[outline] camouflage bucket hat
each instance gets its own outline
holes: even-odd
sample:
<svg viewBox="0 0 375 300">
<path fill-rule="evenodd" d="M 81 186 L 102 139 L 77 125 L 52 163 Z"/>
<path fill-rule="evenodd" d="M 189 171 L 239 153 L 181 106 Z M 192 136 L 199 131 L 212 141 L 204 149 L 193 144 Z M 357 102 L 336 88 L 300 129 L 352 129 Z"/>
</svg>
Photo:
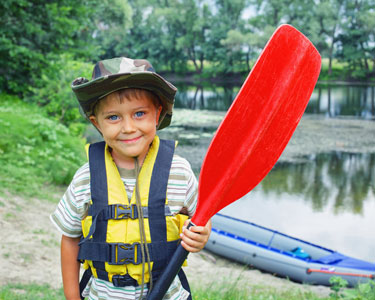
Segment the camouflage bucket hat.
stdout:
<svg viewBox="0 0 375 300">
<path fill-rule="evenodd" d="M 163 107 L 160 115 L 159 124 L 157 129 L 162 129 L 168 126 L 171 122 L 174 99 L 177 89 L 162 77 L 156 73 L 152 66 L 147 60 L 141 59 L 133 59 L 122 57 L 99 61 L 95 66 L 93 72 L 91 81 L 82 77 L 75 79 L 71 85 L 72 89 L 75 94 L 84 113 L 87 118 L 92 114 L 95 103 L 109 94 L 120 89 L 133 88 L 144 89 L 152 92 L 159 98 Z"/>
</svg>

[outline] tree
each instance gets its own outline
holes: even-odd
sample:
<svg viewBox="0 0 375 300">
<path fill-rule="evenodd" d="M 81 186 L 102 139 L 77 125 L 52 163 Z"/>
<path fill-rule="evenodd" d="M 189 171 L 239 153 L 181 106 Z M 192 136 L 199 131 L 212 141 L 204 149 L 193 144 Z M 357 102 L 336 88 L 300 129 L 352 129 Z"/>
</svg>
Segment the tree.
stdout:
<svg viewBox="0 0 375 300">
<path fill-rule="evenodd" d="M 207 56 L 211 61 L 215 62 L 219 73 L 222 72 L 227 74 L 235 72 L 235 65 L 236 57 L 233 56 L 232 47 L 223 47 L 224 45 L 228 45 L 229 40 L 233 40 L 235 30 L 236 31 L 245 34 L 244 27 L 245 22 L 242 18 L 242 14 L 246 6 L 247 2 L 244 0 L 216 0 L 215 2 L 217 11 L 212 18 L 211 30 L 209 34 L 208 39 L 211 44 Z M 231 35 L 228 41 L 228 33 Z"/>
<path fill-rule="evenodd" d="M 103 59 L 107 58 L 111 58 L 124 55 L 127 51 L 124 47 L 124 42 L 127 38 L 128 31 L 132 26 L 132 8 L 126 0 L 102 0 L 97 3 L 95 14 L 93 20 L 95 26 L 93 33 L 94 41 L 96 45 L 101 48 L 103 53 L 99 57 Z"/>
<path fill-rule="evenodd" d="M 342 27 L 342 31 L 339 36 L 339 41 L 338 58 L 347 63 L 349 67 L 350 76 L 366 78 L 370 72 L 370 68 L 368 58 L 373 46 L 369 40 L 369 30 L 368 25 L 364 24 L 368 17 L 372 15 L 375 8 L 375 4 L 373 0 L 358 0 L 352 1 L 346 0 L 344 3 L 344 16 L 343 14 L 344 21 Z"/>
<path fill-rule="evenodd" d="M 318 2 L 316 9 L 316 14 L 315 18 L 319 25 L 319 29 L 317 32 L 318 36 L 315 38 L 318 49 L 321 52 L 329 59 L 328 71 L 328 75 L 332 75 L 332 64 L 334 56 L 335 51 L 335 47 L 339 39 L 339 33 L 342 29 L 343 16 L 344 10 L 343 1 L 339 0 L 322 0 Z"/>
<path fill-rule="evenodd" d="M 96 50 L 92 43 L 86 42 L 91 39 L 92 27 L 91 17 L 94 13 L 95 1 L 84 0 L 77 2 L 73 0 L 52 0 L 47 2 L 38 0 L 2 0 L 0 6 L 0 89 L 7 92 L 23 94 L 30 86 L 34 86 L 35 80 L 40 75 L 40 70 L 49 65 L 50 55 L 70 52 L 80 57 L 89 58 L 93 57 Z"/>
</svg>

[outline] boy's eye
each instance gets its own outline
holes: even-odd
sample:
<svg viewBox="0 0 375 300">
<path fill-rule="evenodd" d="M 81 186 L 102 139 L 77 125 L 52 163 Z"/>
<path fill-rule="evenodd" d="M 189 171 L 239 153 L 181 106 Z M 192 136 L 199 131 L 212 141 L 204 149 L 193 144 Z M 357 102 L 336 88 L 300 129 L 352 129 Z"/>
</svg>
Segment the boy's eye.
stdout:
<svg viewBox="0 0 375 300">
<path fill-rule="evenodd" d="M 145 113 L 146 112 L 140 111 L 135 113 L 135 117 L 139 118 L 143 116 Z"/>
<path fill-rule="evenodd" d="M 118 116 L 116 115 L 112 115 L 108 117 L 109 120 L 114 121 L 118 120 Z"/>
</svg>

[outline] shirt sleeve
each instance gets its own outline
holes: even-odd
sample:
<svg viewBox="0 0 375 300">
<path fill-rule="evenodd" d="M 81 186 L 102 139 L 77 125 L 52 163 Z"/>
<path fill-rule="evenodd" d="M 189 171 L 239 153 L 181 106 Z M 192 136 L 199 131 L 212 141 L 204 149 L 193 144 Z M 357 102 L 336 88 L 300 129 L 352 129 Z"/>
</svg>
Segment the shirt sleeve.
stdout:
<svg viewBox="0 0 375 300">
<path fill-rule="evenodd" d="M 190 216 L 194 215 L 196 208 L 197 204 L 198 184 L 196 177 L 191 168 L 190 164 L 186 161 L 188 165 L 188 168 L 186 169 L 187 185 L 185 201 L 184 205 L 188 210 L 189 216 Z"/>
<path fill-rule="evenodd" d="M 55 211 L 51 214 L 50 219 L 55 226 L 63 235 L 74 238 L 81 237 L 82 233 L 81 221 L 86 214 L 89 202 L 91 198 L 90 189 L 90 183 L 89 168 L 88 164 L 84 164 L 76 173 L 72 181 L 60 201 Z"/>
</svg>

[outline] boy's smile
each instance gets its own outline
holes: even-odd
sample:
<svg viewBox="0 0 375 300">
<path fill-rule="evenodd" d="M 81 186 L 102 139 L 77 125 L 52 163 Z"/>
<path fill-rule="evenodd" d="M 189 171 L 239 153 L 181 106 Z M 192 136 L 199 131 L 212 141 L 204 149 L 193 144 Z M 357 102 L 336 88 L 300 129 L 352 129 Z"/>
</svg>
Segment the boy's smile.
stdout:
<svg viewBox="0 0 375 300">
<path fill-rule="evenodd" d="M 130 169 L 134 167 L 134 158 L 138 157 L 139 163 L 142 164 L 156 133 L 156 127 L 162 107 L 156 108 L 154 103 L 144 93 L 144 97 L 135 98 L 130 100 L 126 98 L 120 102 L 120 99 L 112 94 L 99 102 L 95 117 L 91 115 L 90 119 L 94 125 L 98 128 L 107 144 L 112 148 L 112 156 L 115 162 L 118 166 Z"/>
</svg>

